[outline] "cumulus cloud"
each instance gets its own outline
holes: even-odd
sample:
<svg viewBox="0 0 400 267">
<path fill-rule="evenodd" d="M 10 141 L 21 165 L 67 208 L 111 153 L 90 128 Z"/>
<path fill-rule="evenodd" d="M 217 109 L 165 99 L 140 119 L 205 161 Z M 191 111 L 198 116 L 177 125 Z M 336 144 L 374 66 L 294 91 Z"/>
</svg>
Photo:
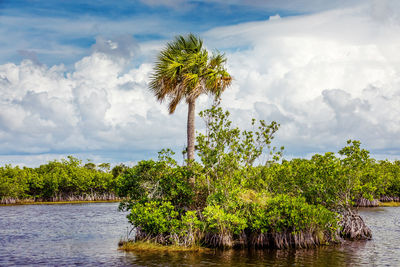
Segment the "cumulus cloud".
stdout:
<svg viewBox="0 0 400 267">
<path fill-rule="evenodd" d="M 400 77 L 400 43 L 398 14 L 400 7 L 390 1 L 379 2 L 363 1 L 362 5 L 351 8 L 333 10 L 320 13 L 245 23 L 226 27 L 215 28 L 203 34 L 205 42 L 210 49 L 217 48 L 225 52 L 228 59 L 228 69 L 234 77 L 234 84 L 224 93 L 222 104 L 231 111 L 232 119 L 242 127 L 247 127 L 252 117 L 269 121 L 275 120 L 282 125 L 276 141 L 278 145 L 285 145 L 287 156 L 303 156 L 315 152 L 338 151 L 349 138 L 361 140 L 365 146 L 381 157 L 399 158 L 400 154 Z M 0 65 L 0 152 L 0 163 L 8 162 L 7 155 L 15 154 L 33 155 L 37 160 L 44 159 L 47 155 L 72 154 L 101 161 L 118 162 L 134 161 L 155 156 L 160 148 L 171 147 L 178 153 L 185 145 L 186 104 L 182 103 L 173 116 L 168 115 L 165 105 L 160 105 L 146 87 L 153 63 L 136 61 L 143 54 L 151 54 L 161 46 L 159 41 L 139 45 L 129 37 L 106 38 L 98 35 L 90 54 L 76 61 L 71 71 L 62 65 L 49 66 L 34 63 L 26 53 L 27 59 L 18 64 L 10 63 Z M 201 111 L 208 103 L 208 97 L 200 97 L 197 107 Z M 200 131 L 203 123 L 197 118 L 197 126 Z M 15 156 L 11 158 L 13 162 L 19 162 Z"/>
<path fill-rule="evenodd" d="M 14 154 L 60 154 L 104 155 L 119 151 L 113 161 L 135 161 L 139 158 L 129 158 L 128 154 L 138 157 L 137 153 L 141 150 L 140 157 L 152 157 L 160 147 L 183 147 L 185 138 L 185 108 L 181 107 L 175 116 L 169 116 L 164 107 L 157 103 L 147 88 L 147 82 L 151 68 L 151 64 L 145 63 L 133 69 L 129 62 L 138 46 L 129 39 L 119 38 L 111 40 L 98 37 L 91 54 L 75 63 L 73 71 L 67 72 L 62 65 L 50 67 L 36 64 L 28 59 L 18 64 L 9 63 L 0 66 L 0 136 L 1 140 L 0 149 L 3 155 Z"/>
<path fill-rule="evenodd" d="M 241 114 L 247 113 L 268 120 L 275 120 L 281 123 L 278 141 L 286 146 L 288 154 L 298 156 L 313 152 L 336 151 L 345 144 L 347 138 L 359 139 L 369 148 L 382 154 L 386 149 L 388 157 L 396 157 L 400 156 L 399 125 L 400 112 L 398 107 L 400 90 L 400 55 L 396 52 L 400 47 L 400 37 L 397 33 L 400 29 L 400 25 L 396 15 L 400 11 L 400 6 L 391 1 L 370 1 L 356 7 L 329 11 L 310 15 L 286 17 L 280 19 L 246 23 L 213 29 L 206 33 L 206 43 L 211 47 L 223 47 L 227 53 L 229 68 L 235 79 L 234 87 L 226 93 L 224 103 L 226 107 L 237 110 Z"/>
</svg>

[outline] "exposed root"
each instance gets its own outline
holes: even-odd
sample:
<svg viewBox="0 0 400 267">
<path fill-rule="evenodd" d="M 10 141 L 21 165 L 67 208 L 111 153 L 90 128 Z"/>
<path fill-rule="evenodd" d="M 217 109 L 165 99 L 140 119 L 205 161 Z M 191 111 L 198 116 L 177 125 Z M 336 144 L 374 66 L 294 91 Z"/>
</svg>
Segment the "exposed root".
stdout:
<svg viewBox="0 0 400 267">
<path fill-rule="evenodd" d="M 102 193 L 104 194 L 98 193 L 92 193 L 90 194 L 86 194 L 75 196 L 77 195 L 62 195 L 51 197 L 50 200 L 51 202 L 64 201 L 96 201 L 103 200 L 101 201 L 111 200 L 115 200 L 120 199 L 112 193 Z"/>
<path fill-rule="evenodd" d="M 322 232 L 303 232 L 305 231 L 297 232 L 289 232 L 287 231 L 282 233 L 253 233 L 250 238 L 249 242 L 249 246 L 257 248 L 275 248 L 279 249 L 292 248 L 309 248 L 324 244 L 326 244 L 330 241 L 332 241 L 332 239 L 329 235 Z"/>
<path fill-rule="evenodd" d="M 170 246 L 172 245 L 177 246 L 188 247 L 192 247 L 197 245 L 196 240 L 200 239 L 198 238 L 200 237 L 195 237 L 193 233 L 189 233 L 188 235 L 180 236 L 177 234 L 158 234 L 156 235 L 152 234 L 148 234 L 145 232 L 139 227 L 138 226 L 135 230 L 134 238 L 128 241 L 133 242 L 149 242 L 158 244 L 166 246 Z"/>
<path fill-rule="evenodd" d="M 20 203 L 20 200 L 17 198 L 12 198 L 2 197 L 0 200 L 0 204 L 15 204 Z"/>
<path fill-rule="evenodd" d="M 396 196 L 381 196 L 379 200 L 379 201 L 384 202 L 400 202 L 400 197 Z"/>
<path fill-rule="evenodd" d="M 81 201 L 102 201 L 119 200 L 121 199 L 114 194 L 112 193 L 102 193 L 104 194 L 96 193 L 91 193 L 93 194 L 73 195 L 59 195 L 48 198 L 25 199 L 12 198 L 6 197 L 2 197 L 0 200 L 0 204 L 21 204 L 41 202 L 58 202 Z"/>
<path fill-rule="evenodd" d="M 234 244 L 233 238 L 231 234 L 226 233 L 224 234 L 210 233 L 206 233 L 203 240 L 202 241 L 203 244 L 209 247 L 220 248 L 232 248 Z"/>
<path fill-rule="evenodd" d="M 227 233 L 223 234 L 217 233 L 207 233 L 201 238 L 200 243 L 204 246 L 214 248 L 222 248 L 226 249 L 233 248 L 243 248 L 247 247 L 260 248 L 275 248 L 279 249 L 292 248 L 308 248 L 333 242 L 333 238 L 327 233 L 315 231 L 316 232 L 291 232 L 287 231 L 282 233 L 253 233 L 249 234 L 243 233 L 239 235 L 234 235 Z M 177 245 L 187 247 L 195 245 L 195 242 L 189 242 L 185 243 L 185 238 L 172 235 L 149 235 L 145 233 L 138 228 L 134 240 L 130 240 L 133 242 L 153 242 L 157 244 L 168 246 L 173 245 Z"/>
<path fill-rule="evenodd" d="M 342 227 L 341 228 L 339 234 L 342 237 L 346 239 L 355 240 L 368 240 L 372 238 L 372 233 L 371 229 L 367 226 L 359 214 L 349 210 L 342 213 L 342 218 L 338 225 Z"/>
<path fill-rule="evenodd" d="M 228 232 L 222 233 L 206 233 L 202 236 L 198 235 L 193 235 L 179 236 L 176 234 L 165 234 L 151 235 L 144 232 L 138 226 L 134 239 L 130 242 L 150 242 L 167 246 L 177 246 L 188 247 L 200 244 L 207 247 L 216 248 L 243 248 L 247 247 L 260 248 L 274 248 L 278 249 L 297 248 L 310 248 L 331 243 L 335 243 L 343 241 L 343 239 L 358 240 L 368 240 L 372 238 L 372 233 L 370 229 L 364 222 L 360 215 L 351 210 L 347 210 L 341 213 L 341 220 L 339 223 L 340 228 L 334 234 L 316 229 L 308 231 L 299 231 L 295 232 L 291 231 L 262 233 L 258 232 L 254 232 L 250 233 L 244 232 L 239 235 L 234 235 Z"/>
<path fill-rule="evenodd" d="M 242 233 L 235 238 L 234 237 L 234 242 L 233 246 L 236 247 L 240 248 L 244 248 L 248 246 L 248 237 L 245 232 L 242 232 Z"/>
<path fill-rule="evenodd" d="M 361 198 L 356 200 L 354 206 L 357 207 L 378 207 L 379 205 L 379 200 L 375 199 L 371 200 L 369 200 L 365 198 Z"/>
</svg>

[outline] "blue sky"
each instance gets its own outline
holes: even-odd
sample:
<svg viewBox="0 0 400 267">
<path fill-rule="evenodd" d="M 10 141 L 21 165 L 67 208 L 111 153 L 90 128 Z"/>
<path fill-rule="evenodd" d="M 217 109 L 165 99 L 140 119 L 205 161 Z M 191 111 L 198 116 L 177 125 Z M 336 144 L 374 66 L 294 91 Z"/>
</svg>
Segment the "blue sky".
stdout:
<svg viewBox="0 0 400 267">
<path fill-rule="evenodd" d="M 300 13 L 293 10 L 278 9 L 280 7 L 265 8 L 239 3 L 230 5 L 225 3 L 201 1 L 163 1 L 153 1 L 160 2 L 149 5 L 144 1 L 37 1 L 33 0 L 27 1 L 3 1 L 0 6 L 3 23 L 7 33 L 17 32 L 23 40 L 19 45 L 16 52 L 3 54 L 1 60 L 17 62 L 26 55 L 17 50 L 30 50 L 37 51 L 38 60 L 46 64 L 70 64 L 86 53 L 95 42 L 96 36 L 103 34 L 112 35 L 116 32 L 127 34 L 131 34 L 133 38 L 139 42 L 166 39 L 178 34 L 183 34 L 189 32 L 200 33 L 216 27 L 236 24 L 251 21 L 263 20 L 279 12 L 281 16 L 292 15 Z M 55 50 L 57 45 L 62 46 L 74 47 L 81 52 L 71 56 L 67 53 L 63 54 Z M 69 27 L 68 23 L 79 24 L 80 21 L 83 25 L 91 24 L 83 30 L 77 29 L 63 31 Z M 126 28 L 122 30 L 118 29 L 118 22 L 123 23 L 132 22 L 132 29 Z M 137 29 L 134 24 L 144 22 L 143 28 Z M 103 25 L 110 22 L 117 25 L 109 27 Z M 51 52 L 61 54 L 58 58 L 53 56 Z M 53 21 L 54 27 L 50 25 Z M 16 44 L 12 43 L 14 49 Z"/>
<path fill-rule="evenodd" d="M 154 157 L 161 148 L 170 147 L 179 153 L 185 145 L 186 106 L 182 103 L 174 115 L 168 115 L 165 105 L 160 105 L 149 92 L 147 84 L 154 59 L 160 49 L 177 34 L 196 33 L 203 38 L 208 49 L 217 49 L 225 53 L 228 59 L 228 69 L 235 78 L 233 85 L 224 93 L 222 105 L 231 112 L 233 121 L 245 129 L 252 118 L 278 121 L 282 125 L 276 140 L 278 146 L 284 145 L 286 157 L 306 157 L 313 153 L 339 150 L 349 138 L 358 139 L 379 158 L 400 158 L 400 111 L 398 107 L 400 95 L 400 58 L 398 54 L 400 47 L 400 3 L 394 0 L 355 0 L 345 1 L 311 0 L 227 1 L 217 0 L 195 1 L 182 0 L 114 1 L 2 1 L 0 3 L 0 87 L 0 165 L 7 164 L 37 165 L 53 159 L 73 155 L 84 160 L 90 158 L 96 162 L 127 163 Z M 207 107 L 211 101 L 205 95 L 198 100 L 198 111 Z M 203 123 L 198 118 L 196 125 L 199 132 L 203 130 Z"/>
</svg>

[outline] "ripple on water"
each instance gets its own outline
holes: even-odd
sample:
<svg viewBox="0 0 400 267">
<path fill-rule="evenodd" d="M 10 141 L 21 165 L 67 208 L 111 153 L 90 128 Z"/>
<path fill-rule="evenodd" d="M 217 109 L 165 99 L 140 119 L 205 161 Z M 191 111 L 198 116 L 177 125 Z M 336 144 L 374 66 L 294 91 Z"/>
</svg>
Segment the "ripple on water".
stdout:
<svg viewBox="0 0 400 267">
<path fill-rule="evenodd" d="M 128 225 L 125 213 L 117 212 L 118 203 L 95 203 L 97 204 L 68 205 L 0 206 L 0 266 L 22 265 L 39 266 L 69 266 L 73 265 L 94 266 L 241 266 L 374 266 L 396 266 L 400 261 L 400 249 L 398 245 L 398 240 L 400 229 L 400 207 L 393 207 L 362 209 L 360 213 L 373 232 L 373 241 L 349 242 L 341 246 L 330 246 L 313 249 L 285 250 L 256 250 L 196 252 L 160 253 L 126 253 L 117 250 L 117 243 L 121 237 L 126 235 Z"/>
</svg>

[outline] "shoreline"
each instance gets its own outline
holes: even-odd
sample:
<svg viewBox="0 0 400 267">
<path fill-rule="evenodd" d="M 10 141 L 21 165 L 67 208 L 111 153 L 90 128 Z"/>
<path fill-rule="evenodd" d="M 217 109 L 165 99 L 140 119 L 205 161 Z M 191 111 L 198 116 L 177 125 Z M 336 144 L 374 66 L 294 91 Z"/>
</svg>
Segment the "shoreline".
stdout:
<svg viewBox="0 0 400 267">
<path fill-rule="evenodd" d="M 199 252 L 212 251 L 213 249 L 196 245 L 196 246 L 187 247 L 175 245 L 163 245 L 156 243 L 148 241 L 120 241 L 118 245 L 118 250 L 124 251 L 127 252 L 143 252 L 141 251 L 150 252 Z"/>
<path fill-rule="evenodd" d="M 389 202 L 380 202 L 378 207 L 398 207 L 400 206 L 400 202 L 395 201 L 391 201 Z"/>
<path fill-rule="evenodd" d="M 113 200 L 81 200 L 61 201 L 23 201 L 15 203 L 4 204 L 0 204 L 0 206 L 10 206 L 29 205 L 56 205 L 75 204 L 95 203 L 114 203 L 119 202 L 122 200 L 120 199 L 115 199 Z"/>
</svg>

